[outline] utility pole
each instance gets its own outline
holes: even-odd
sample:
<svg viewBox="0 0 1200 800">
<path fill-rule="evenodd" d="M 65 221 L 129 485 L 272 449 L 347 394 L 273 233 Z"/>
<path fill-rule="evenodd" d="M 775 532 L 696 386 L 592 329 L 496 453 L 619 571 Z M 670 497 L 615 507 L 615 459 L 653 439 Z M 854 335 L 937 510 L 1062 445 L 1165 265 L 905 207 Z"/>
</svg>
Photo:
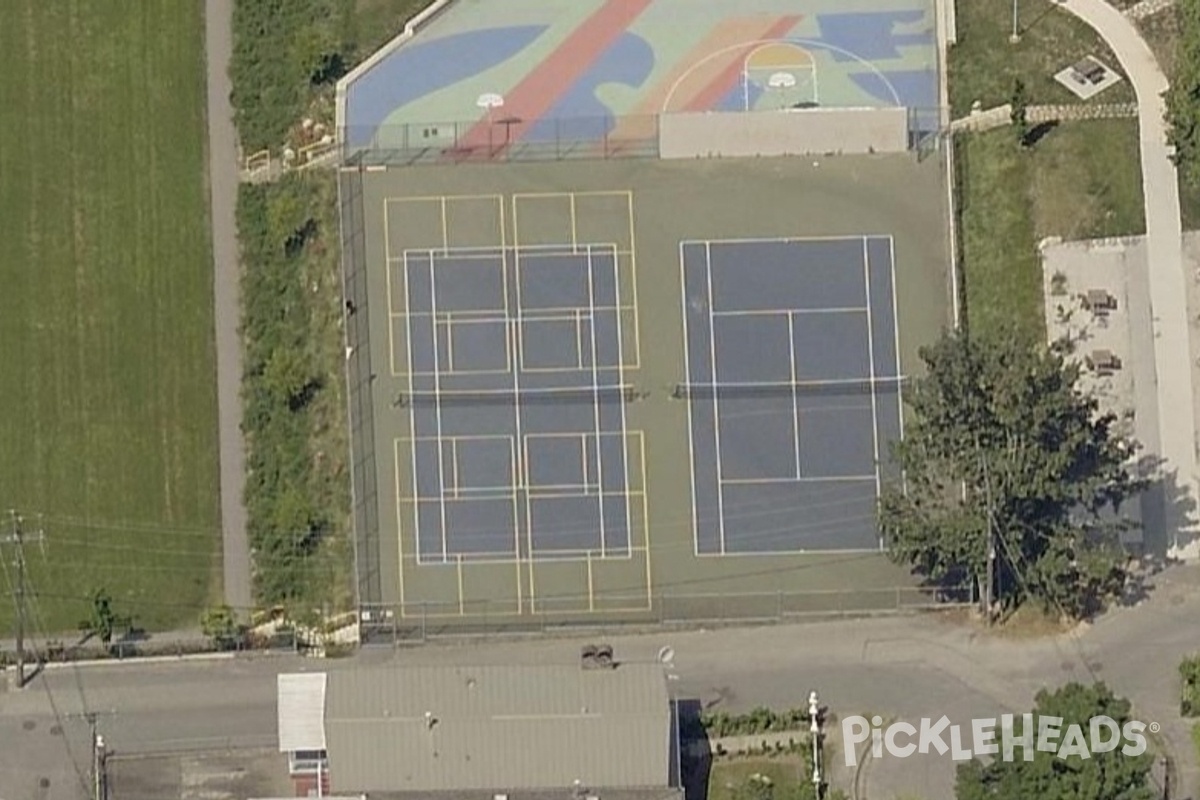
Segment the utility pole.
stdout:
<svg viewBox="0 0 1200 800">
<path fill-rule="evenodd" d="M 85 719 L 89 726 L 92 751 L 91 783 L 92 795 L 91 800 L 108 800 L 109 794 L 109 784 L 107 770 L 107 762 L 109 753 L 103 737 L 98 731 L 98 720 L 100 716 L 111 716 L 116 714 L 115 710 L 105 712 L 88 712 L 68 715 L 68 719 Z"/>
<path fill-rule="evenodd" d="M 7 544 L 14 547 L 14 565 L 16 572 L 16 579 L 12 586 L 13 598 L 15 609 L 15 626 L 17 669 L 17 688 L 24 688 L 27 679 L 25 673 L 26 657 L 24 644 L 28 614 L 27 606 L 29 593 L 27 587 L 27 573 L 24 546 L 27 541 L 36 541 L 41 545 L 44 541 L 43 531 L 39 528 L 35 534 L 27 535 L 24 529 L 24 519 L 16 510 L 10 510 L 11 531 L 8 535 L 0 539 L 0 545 Z"/>
</svg>

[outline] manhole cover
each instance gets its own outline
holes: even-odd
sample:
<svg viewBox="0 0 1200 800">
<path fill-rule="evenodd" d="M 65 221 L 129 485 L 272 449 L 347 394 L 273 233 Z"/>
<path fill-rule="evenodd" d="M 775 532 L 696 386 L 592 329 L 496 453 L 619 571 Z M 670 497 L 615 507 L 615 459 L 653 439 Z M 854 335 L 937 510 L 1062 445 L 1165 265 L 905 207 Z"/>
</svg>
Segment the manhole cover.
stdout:
<svg viewBox="0 0 1200 800">
<path fill-rule="evenodd" d="M 36 727 L 36 722 L 29 720 L 25 720 L 22 724 L 23 730 L 28 731 L 33 731 Z"/>
<path fill-rule="evenodd" d="M 62 734 L 62 727 L 56 724 L 52 726 L 49 730 L 51 735 L 58 736 Z"/>
<path fill-rule="evenodd" d="M 41 789 L 46 789 L 50 787 L 51 782 L 49 778 L 44 776 L 39 778 L 38 784 Z"/>
</svg>

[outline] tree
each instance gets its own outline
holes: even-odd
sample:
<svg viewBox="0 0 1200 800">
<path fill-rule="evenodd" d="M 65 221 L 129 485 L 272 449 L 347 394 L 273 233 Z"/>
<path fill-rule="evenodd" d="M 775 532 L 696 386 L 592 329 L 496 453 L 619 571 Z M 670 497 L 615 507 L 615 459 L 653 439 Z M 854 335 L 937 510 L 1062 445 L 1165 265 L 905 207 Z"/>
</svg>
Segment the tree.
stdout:
<svg viewBox="0 0 1200 800">
<path fill-rule="evenodd" d="M 231 607 L 227 605 L 221 605 L 204 610 L 200 621 L 202 633 L 213 641 L 214 645 L 220 648 L 228 647 L 235 642 L 242 632 L 241 626 L 239 625 L 235 614 Z"/>
<path fill-rule="evenodd" d="M 114 631 L 118 621 L 115 613 L 112 608 L 112 597 L 104 588 L 94 591 L 92 598 L 92 610 L 90 622 L 91 629 L 100 640 L 105 644 L 111 643 Z"/>
<path fill-rule="evenodd" d="M 1018 143 L 1022 148 L 1028 146 L 1030 139 L 1030 131 L 1028 123 L 1028 102 L 1025 83 L 1018 77 L 1014 82 L 1013 91 L 1010 100 L 1010 119 L 1016 135 Z"/>
<path fill-rule="evenodd" d="M 1065 363 L 1059 351 L 1018 336 L 980 338 L 951 333 L 920 352 L 928 373 L 905 394 L 912 413 L 905 439 L 893 450 L 905 480 L 886 488 L 880 501 L 880 523 L 892 559 L 935 582 L 983 581 L 990 527 L 996 534 L 998 598 L 1011 608 L 1028 599 L 1076 618 L 1087 614 L 1124 586 L 1124 575 L 1119 533 L 1135 524 L 1119 515 L 1122 502 L 1145 487 L 1126 468 L 1137 447 L 1116 430 L 1117 418 L 1099 411 L 1095 399 L 1077 389 L 1078 367 Z"/>
<path fill-rule="evenodd" d="M 957 773 L 956 800 L 995 800 L 999 798 L 1038 798 L 1042 800 L 1153 800 L 1155 794 L 1148 784 L 1152 760 L 1150 754 L 1128 755 L 1122 752 L 1125 740 L 1112 751 L 1091 751 L 1090 726 L 1094 718 L 1105 716 L 1122 726 L 1131 719 L 1129 702 L 1116 696 L 1101 682 L 1089 687 L 1072 682 L 1052 693 L 1042 690 L 1036 697 L 1034 726 L 1047 717 L 1062 717 L 1061 734 L 1056 740 L 1060 746 L 1068 740 L 1067 732 L 1071 725 L 1078 725 L 1090 757 L 1035 750 L 1032 761 L 1024 761 L 1024 753 L 1018 748 L 1014 749 L 1012 761 L 994 757 L 987 765 L 977 760 L 960 765 Z M 1019 718 L 1013 722 L 1016 736 L 1022 734 Z M 1111 731 L 1104 731 L 1103 738 L 1107 742 Z"/>
<path fill-rule="evenodd" d="M 1169 140 L 1175 149 L 1175 160 L 1185 184 L 1200 188 L 1200 3 L 1180 3 L 1177 8 L 1180 30 L 1175 67 L 1165 99 L 1167 107 L 1166 119 L 1169 125 Z"/>
</svg>

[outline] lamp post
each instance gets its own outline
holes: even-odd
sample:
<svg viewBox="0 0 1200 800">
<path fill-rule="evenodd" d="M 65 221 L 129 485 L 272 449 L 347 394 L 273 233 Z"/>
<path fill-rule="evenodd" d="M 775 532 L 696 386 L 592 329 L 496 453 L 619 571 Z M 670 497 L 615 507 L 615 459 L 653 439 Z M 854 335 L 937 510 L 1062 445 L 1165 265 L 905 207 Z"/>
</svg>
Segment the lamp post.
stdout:
<svg viewBox="0 0 1200 800">
<path fill-rule="evenodd" d="M 810 720 L 810 729 L 812 744 L 812 781 L 816 795 L 819 799 L 823 795 L 822 758 L 822 739 L 820 707 L 817 691 L 809 692 L 808 701 L 808 708 Z"/>
</svg>

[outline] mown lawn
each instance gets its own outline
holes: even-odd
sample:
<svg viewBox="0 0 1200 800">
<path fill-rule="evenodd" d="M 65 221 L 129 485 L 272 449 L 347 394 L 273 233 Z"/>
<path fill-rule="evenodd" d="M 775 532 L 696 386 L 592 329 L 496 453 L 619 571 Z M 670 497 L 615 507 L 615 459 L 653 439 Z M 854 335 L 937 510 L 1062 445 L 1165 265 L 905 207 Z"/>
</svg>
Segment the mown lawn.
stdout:
<svg viewBox="0 0 1200 800">
<path fill-rule="evenodd" d="M 50 631 L 70 629 L 88 614 L 90 593 L 103 587 L 113 595 L 115 611 L 150 629 L 194 622 L 219 588 L 219 523 L 211 263 L 205 179 L 204 58 L 202 0 L 142 0 L 113 3 L 0 0 L 0 51 L 7 55 L 0 81 L 0 211 L 6 235 L 0 253 L 0 375 L 0 509 L 20 508 L 35 529 L 37 512 L 45 513 L 46 557 L 33 547 L 28 554 L 42 625 Z M 0 603 L 0 624 L 7 626 L 12 607 Z"/>
<path fill-rule="evenodd" d="M 1139 234 L 1145 232 L 1136 119 L 1068 122 L 1044 131 L 1033 148 L 1019 149 L 1012 128 L 958 136 L 956 174 L 960 200 L 961 251 L 968 324 L 977 330 L 1043 332 L 1040 259 L 1036 244 L 1049 235 L 1072 239 Z M 1017 79 L 1025 84 L 1029 104 L 1064 104 L 1081 102 L 1053 79 L 1053 74 L 1087 54 L 1095 55 L 1116 69 L 1120 67 L 1108 47 L 1081 21 L 1044 0 L 1020 2 L 1020 42 L 1010 43 L 1012 3 L 985 0 L 956 0 L 958 42 L 950 50 L 948 76 L 953 117 L 965 116 L 977 100 L 985 109 L 1009 102 Z M 1124 81 L 1090 101 L 1095 104 L 1133 101 L 1132 88 Z"/>
<path fill-rule="evenodd" d="M 960 136 L 956 141 L 957 175 L 959 190 L 961 245 L 968 323 L 977 332 L 1043 331 L 1041 265 L 1036 243 L 1054 235 L 1068 240 L 1140 234 L 1145 231 L 1136 120 L 1071 121 L 1049 130 L 1031 149 L 1020 149 L 1010 128 Z"/>
<path fill-rule="evenodd" d="M 1019 5 L 1020 42 L 1013 44 L 1008 40 L 1012 29 L 1012 4 L 1001 0 L 956 0 L 957 43 L 950 49 L 948 71 L 950 102 L 954 118 L 967 114 L 976 100 L 986 109 L 1008 103 L 1016 79 L 1024 81 L 1030 104 L 1078 103 L 1079 99 L 1053 79 L 1054 74 L 1086 55 L 1094 55 L 1116 70 L 1120 66 L 1111 51 L 1092 30 L 1067 12 L 1044 0 L 1023 0 Z M 1128 83 L 1124 81 L 1092 99 L 1090 103 L 1113 103 L 1134 101 L 1134 94 Z"/>
</svg>

